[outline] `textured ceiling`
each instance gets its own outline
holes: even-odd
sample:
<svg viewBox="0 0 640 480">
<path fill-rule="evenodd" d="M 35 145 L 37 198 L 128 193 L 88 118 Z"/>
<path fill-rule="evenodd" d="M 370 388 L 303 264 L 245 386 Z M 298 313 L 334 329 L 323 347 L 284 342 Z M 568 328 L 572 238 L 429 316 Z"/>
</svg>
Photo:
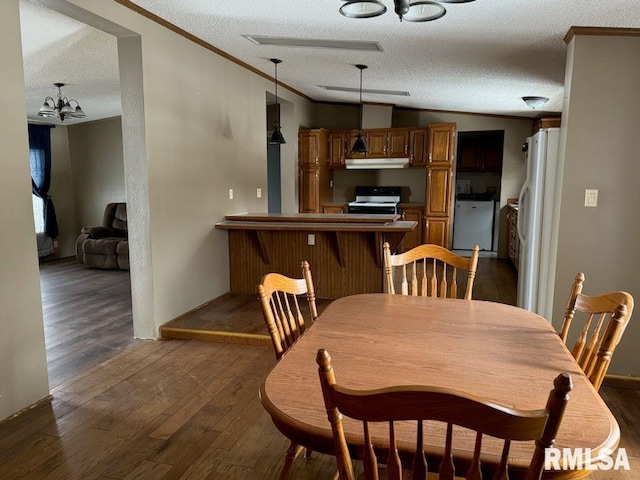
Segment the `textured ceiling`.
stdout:
<svg viewBox="0 0 640 480">
<path fill-rule="evenodd" d="M 135 4 L 159 16 L 268 75 L 273 76 L 273 65 L 268 58 L 282 58 L 277 74 L 280 81 L 318 101 L 358 102 L 358 93 L 325 90 L 319 85 L 351 88 L 359 86 L 359 73 L 354 64 L 367 63 L 363 83 L 365 89 L 409 91 L 408 97 L 364 93 L 363 101 L 395 104 L 403 107 L 535 117 L 541 113 L 525 106 L 520 97 L 535 95 L 550 97 L 550 101 L 539 110 L 546 112 L 561 112 L 566 49 L 563 39 L 570 26 L 618 27 L 640 27 L 640 0 L 528 0 L 478 0 L 470 3 L 444 4 L 448 13 L 437 21 L 422 23 L 399 22 L 391 0 L 382 0 L 389 9 L 383 16 L 370 19 L 351 19 L 341 16 L 338 11 L 343 2 L 336 0 L 133 0 Z M 69 82 L 64 94 L 78 99 L 90 120 L 119 115 L 119 94 L 116 43 L 113 37 L 48 9 L 35 0 L 20 0 L 29 117 L 33 118 L 44 97 L 54 93 L 52 82 Z M 256 45 L 242 35 L 293 37 L 309 39 L 376 41 L 383 47 L 384 52 L 370 52 Z"/>
</svg>

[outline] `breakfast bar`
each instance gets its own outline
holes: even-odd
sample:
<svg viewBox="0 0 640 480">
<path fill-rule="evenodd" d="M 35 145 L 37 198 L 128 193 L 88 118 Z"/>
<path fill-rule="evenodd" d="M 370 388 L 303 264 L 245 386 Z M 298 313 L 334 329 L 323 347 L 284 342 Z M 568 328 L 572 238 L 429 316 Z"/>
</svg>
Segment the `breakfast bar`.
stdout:
<svg viewBox="0 0 640 480">
<path fill-rule="evenodd" d="M 225 220 L 216 224 L 214 228 L 228 230 L 230 277 L 230 293 L 255 293 L 255 288 L 264 274 L 274 272 L 296 278 L 301 277 L 301 262 L 306 259 L 311 266 L 316 294 L 320 298 L 334 299 L 361 293 L 378 293 L 383 291 L 383 274 L 382 245 L 386 240 L 395 250 L 406 233 L 416 228 L 417 223 L 413 221 L 401 221 L 398 215 L 331 214 L 289 214 L 247 213 L 225 216 Z"/>
</svg>

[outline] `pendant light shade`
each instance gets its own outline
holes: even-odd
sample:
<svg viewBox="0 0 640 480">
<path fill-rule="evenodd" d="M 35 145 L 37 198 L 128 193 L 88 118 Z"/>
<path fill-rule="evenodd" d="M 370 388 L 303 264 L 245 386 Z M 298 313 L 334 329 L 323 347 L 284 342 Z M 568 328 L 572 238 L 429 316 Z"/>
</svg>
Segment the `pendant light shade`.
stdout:
<svg viewBox="0 0 640 480">
<path fill-rule="evenodd" d="M 364 69 L 369 67 L 366 65 L 359 64 L 355 65 L 360 71 L 360 87 L 359 91 L 360 99 L 360 109 L 359 126 L 356 139 L 352 147 L 352 153 L 367 153 L 368 151 L 367 146 L 362 133 L 363 112 L 362 97 L 362 78 Z"/>
<path fill-rule="evenodd" d="M 273 124 L 273 131 L 268 143 L 271 144 L 285 144 L 286 142 L 281 132 L 280 117 L 280 113 L 278 101 L 277 86 L 278 86 L 277 77 L 277 65 L 282 62 L 282 60 L 273 58 L 275 59 L 270 59 L 273 64 L 274 62 L 275 70 L 275 97 L 276 115 L 276 119 Z"/>
</svg>

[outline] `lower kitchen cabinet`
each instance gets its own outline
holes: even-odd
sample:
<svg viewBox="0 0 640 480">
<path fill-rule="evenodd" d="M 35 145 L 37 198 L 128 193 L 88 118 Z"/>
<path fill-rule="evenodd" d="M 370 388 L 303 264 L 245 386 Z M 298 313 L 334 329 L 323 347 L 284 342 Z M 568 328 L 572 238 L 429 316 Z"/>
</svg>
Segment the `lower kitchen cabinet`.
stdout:
<svg viewBox="0 0 640 480">
<path fill-rule="evenodd" d="M 323 204 L 322 207 L 322 213 L 327 214 L 346 214 L 348 209 L 348 204 L 344 203 L 346 204 Z"/>
<path fill-rule="evenodd" d="M 448 248 L 449 242 L 450 221 L 449 217 L 426 217 L 423 235 L 423 242 L 426 243 L 439 245 Z"/>
<path fill-rule="evenodd" d="M 399 251 L 404 252 L 421 244 L 422 242 L 424 218 L 424 205 L 407 205 L 399 204 L 399 212 L 402 220 L 418 222 L 415 229 L 406 233 L 401 242 L 399 247 Z"/>
</svg>

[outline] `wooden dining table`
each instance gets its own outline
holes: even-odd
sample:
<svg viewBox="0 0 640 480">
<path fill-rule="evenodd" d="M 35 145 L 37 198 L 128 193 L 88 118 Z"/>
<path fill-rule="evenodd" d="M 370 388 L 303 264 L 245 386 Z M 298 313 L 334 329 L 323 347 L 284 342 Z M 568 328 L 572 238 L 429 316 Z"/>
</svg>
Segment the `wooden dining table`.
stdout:
<svg viewBox="0 0 640 480">
<path fill-rule="evenodd" d="M 492 302 L 380 294 L 365 294 L 345 297 L 332 302 L 309 329 L 285 354 L 267 376 L 260 389 L 261 401 L 276 426 L 285 436 L 303 446 L 333 455 L 333 439 L 323 400 L 315 359 L 318 348 L 325 348 L 330 353 L 338 384 L 355 389 L 372 389 L 398 385 L 427 385 L 457 389 L 510 407 L 533 410 L 544 408 L 555 377 L 562 372 L 570 373 L 574 386 L 556 440 L 555 447 L 590 449 L 591 459 L 618 446 L 620 434 L 617 422 L 548 321 L 537 314 L 512 306 Z M 425 449 L 432 468 L 441 458 L 446 426 L 433 424 L 425 427 Z M 519 478 L 531 459 L 534 442 L 513 442 L 509 459 L 511 479 Z M 472 457 L 474 432 L 454 430 L 454 456 L 464 460 Z M 502 443 L 489 438 L 484 443 L 483 469 L 489 470 L 498 463 Z M 355 450 L 363 443 L 361 423 L 344 419 L 346 439 Z M 578 478 L 589 475 L 590 470 L 546 470 L 543 478 Z M 415 449 L 415 425 L 398 431 L 401 449 Z M 388 443 L 388 427 L 380 424 L 373 432 L 375 442 L 382 450 Z"/>
</svg>

